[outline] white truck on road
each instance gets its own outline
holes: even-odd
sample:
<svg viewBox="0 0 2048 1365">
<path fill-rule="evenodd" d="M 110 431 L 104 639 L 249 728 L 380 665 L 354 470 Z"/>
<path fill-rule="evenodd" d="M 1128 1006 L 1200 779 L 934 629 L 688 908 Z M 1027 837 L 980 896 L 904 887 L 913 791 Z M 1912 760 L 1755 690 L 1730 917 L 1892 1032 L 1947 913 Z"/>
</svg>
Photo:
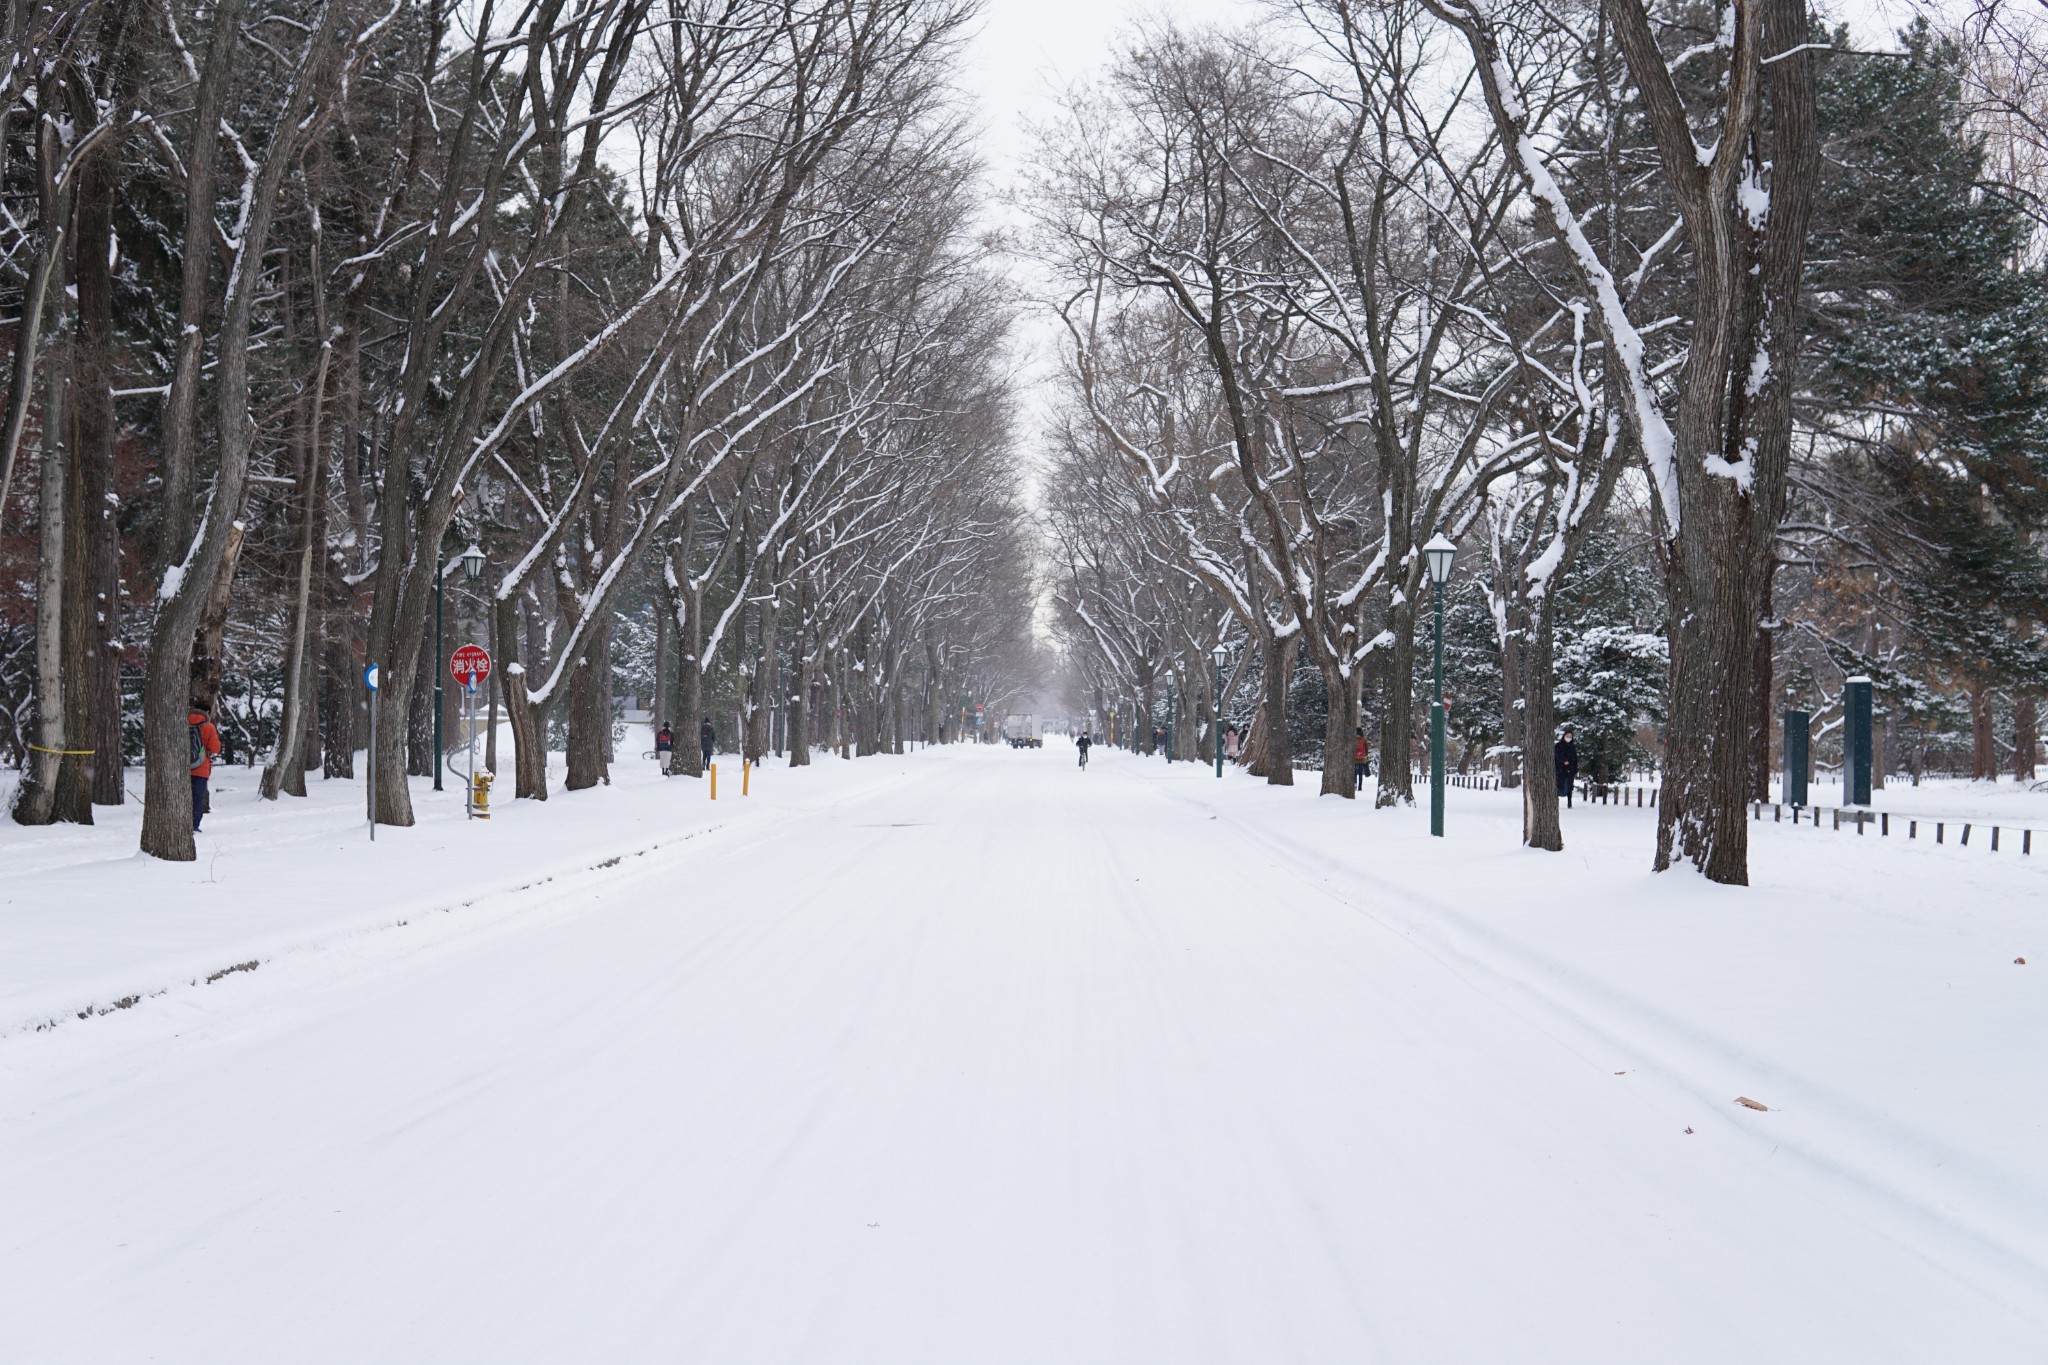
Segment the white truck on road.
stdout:
<svg viewBox="0 0 2048 1365">
<path fill-rule="evenodd" d="M 1003 725 L 1004 737 L 1012 748 L 1029 747 L 1036 748 L 1043 747 L 1036 716 L 1025 712 L 1006 716 Z"/>
</svg>

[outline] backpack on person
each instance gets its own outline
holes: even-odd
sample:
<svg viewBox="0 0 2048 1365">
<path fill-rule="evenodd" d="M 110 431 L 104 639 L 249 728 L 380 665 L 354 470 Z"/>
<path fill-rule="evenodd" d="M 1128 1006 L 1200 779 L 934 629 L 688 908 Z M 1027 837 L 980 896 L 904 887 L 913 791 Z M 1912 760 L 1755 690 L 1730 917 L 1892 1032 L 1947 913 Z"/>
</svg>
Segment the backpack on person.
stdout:
<svg viewBox="0 0 2048 1365">
<path fill-rule="evenodd" d="M 206 761 L 206 752 L 199 725 L 195 724 L 188 724 L 188 771 L 196 769 Z"/>
</svg>

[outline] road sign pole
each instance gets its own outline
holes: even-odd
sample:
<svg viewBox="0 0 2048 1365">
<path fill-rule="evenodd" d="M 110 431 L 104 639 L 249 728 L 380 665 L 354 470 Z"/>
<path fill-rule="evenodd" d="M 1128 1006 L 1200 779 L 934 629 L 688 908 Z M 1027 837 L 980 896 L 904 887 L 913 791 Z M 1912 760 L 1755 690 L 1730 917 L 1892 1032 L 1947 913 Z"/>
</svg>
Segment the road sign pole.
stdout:
<svg viewBox="0 0 2048 1365">
<path fill-rule="evenodd" d="M 377 666 L 373 664 L 366 668 L 365 681 L 369 691 L 369 740 L 366 758 L 366 771 L 368 786 L 369 838 L 374 843 L 377 815 L 376 755 L 377 746 L 379 701 L 379 679 Z"/>
<path fill-rule="evenodd" d="M 465 798 L 466 818 L 474 818 L 475 766 L 475 685 L 473 681 L 466 687 L 467 711 L 467 788 Z"/>
<path fill-rule="evenodd" d="M 491 674 L 492 662 L 487 651 L 475 644 L 466 644 L 455 651 L 449 658 L 449 671 L 464 690 L 467 714 L 467 762 L 468 776 L 465 800 L 466 818 L 477 818 L 475 738 L 477 690 Z"/>
</svg>

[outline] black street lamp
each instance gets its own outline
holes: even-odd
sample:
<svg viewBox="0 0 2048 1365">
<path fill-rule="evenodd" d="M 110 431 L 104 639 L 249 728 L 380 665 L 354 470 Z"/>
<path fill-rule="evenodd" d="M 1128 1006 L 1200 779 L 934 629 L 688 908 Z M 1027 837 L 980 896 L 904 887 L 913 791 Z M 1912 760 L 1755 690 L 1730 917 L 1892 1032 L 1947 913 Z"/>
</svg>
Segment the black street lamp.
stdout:
<svg viewBox="0 0 2048 1365">
<path fill-rule="evenodd" d="M 1445 779 L 1445 713 L 1443 701 L 1443 586 L 1450 572 L 1456 546 L 1440 531 L 1423 549 L 1434 598 L 1434 698 L 1431 714 L 1431 835 L 1441 837 L 1444 832 Z"/>
</svg>

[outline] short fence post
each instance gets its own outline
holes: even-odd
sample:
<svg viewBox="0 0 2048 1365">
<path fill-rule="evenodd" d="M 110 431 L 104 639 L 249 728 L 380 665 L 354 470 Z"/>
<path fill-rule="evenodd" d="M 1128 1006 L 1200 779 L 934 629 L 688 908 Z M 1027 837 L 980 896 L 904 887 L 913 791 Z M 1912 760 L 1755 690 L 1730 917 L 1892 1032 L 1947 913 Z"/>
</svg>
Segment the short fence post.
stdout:
<svg viewBox="0 0 2048 1365">
<path fill-rule="evenodd" d="M 1965 823 L 1960 841 L 1960 845 L 1967 846 L 1972 827 L 1970 823 Z"/>
<path fill-rule="evenodd" d="M 1782 805 L 1779 803 L 1774 803 L 1774 823 L 1778 823 L 1782 822 Z"/>
<path fill-rule="evenodd" d="M 1936 829 L 1936 841 L 1939 845 L 1944 842 L 1945 830 L 1945 822 L 1937 822 Z"/>
<path fill-rule="evenodd" d="M 2023 855 L 2030 855 L 2031 849 L 2031 830 L 2022 830 L 2023 838 L 2022 851 Z"/>
<path fill-rule="evenodd" d="M 1840 819 L 1841 810 L 1838 808 L 1832 812 L 1832 829 L 1839 831 Z"/>
<path fill-rule="evenodd" d="M 1993 826 L 1991 834 L 1990 852 L 1995 852 L 1999 851 L 1999 840 L 2000 832 L 1999 827 Z"/>
<path fill-rule="evenodd" d="M 1909 820 L 1909 827 L 1908 838 L 1911 839 L 1917 838 L 1917 820 Z"/>
<path fill-rule="evenodd" d="M 1881 836 L 1888 836 L 1889 831 L 1888 820 L 1888 812 L 1880 814 L 1880 832 Z"/>
</svg>

